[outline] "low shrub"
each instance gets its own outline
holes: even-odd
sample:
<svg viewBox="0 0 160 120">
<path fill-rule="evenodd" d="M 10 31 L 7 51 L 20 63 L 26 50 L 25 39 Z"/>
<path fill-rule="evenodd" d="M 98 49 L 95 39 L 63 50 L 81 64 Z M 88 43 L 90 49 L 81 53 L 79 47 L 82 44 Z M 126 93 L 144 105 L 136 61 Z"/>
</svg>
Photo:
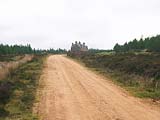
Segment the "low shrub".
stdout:
<svg viewBox="0 0 160 120">
<path fill-rule="evenodd" d="M 125 86 L 141 88 L 143 88 L 143 92 L 147 94 L 145 95 L 139 95 L 141 96 L 155 98 L 156 95 L 157 99 L 160 95 L 160 55 L 159 53 L 141 54 L 130 52 L 131 53 L 127 53 L 107 54 L 95 54 L 97 53 L 87 54 L 87 53 L 80 56 L 77 58 L 79 59 L 83 62 L 84 62 L 86 66 L 98 69 L 102 71 L 107 74 L 109 73 L 111 74 L 112 73 L 113 78 L 115 78 L 118 82 L 123 84 Z M 153 95 L 146 95 L 148 94 L 147 89 L 154 89 L 154 91 L 155 92 L 149 93 Z M 78 57 L 73 56 L 76 58 Z"/>
<path fill-rule="evenodd" d="M 43 60 L 44 56 L 38 55 L 37 55 L 30 61 L 20 66 L 9 75 L 8 76 L 6 79 L 0 82 L 0 115 L 3 116 L 3 120 L 16 120 L 20 119 L 29 120 L 36 120 L 36 118 L 32 113 L 32 108 L 35 97 L 36 92 L 36 88 L 38 84 L 38 80 L 40 76 L 43 63 Z M 0 119 L 1 120 L 1 116 Z"/>
</svg>

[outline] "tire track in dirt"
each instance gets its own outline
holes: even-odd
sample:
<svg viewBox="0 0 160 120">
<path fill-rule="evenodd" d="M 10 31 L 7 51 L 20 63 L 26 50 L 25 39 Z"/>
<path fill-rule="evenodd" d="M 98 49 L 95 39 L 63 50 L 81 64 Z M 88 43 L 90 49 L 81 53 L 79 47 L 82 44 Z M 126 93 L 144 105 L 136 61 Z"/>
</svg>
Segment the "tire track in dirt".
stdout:
<svg viewBox="0 0 160 120">
<path fill-rule="evenodd" d="M 72 60 L 60 55 L 49 56 L 46 62 L 46 66 L 42 75 L 43 76 L 40 83 L 44 86 L 39 92 L 41 93 L 38 112 L 42 119 L 43 120 L 160 120 L 160 111 L 152 107 L 147 104 L 141 103 L 139 99 L 130 96 L 124 92 L 118 87 L 106 79 L 90 71 L 84 67 Z"/>
</svg>

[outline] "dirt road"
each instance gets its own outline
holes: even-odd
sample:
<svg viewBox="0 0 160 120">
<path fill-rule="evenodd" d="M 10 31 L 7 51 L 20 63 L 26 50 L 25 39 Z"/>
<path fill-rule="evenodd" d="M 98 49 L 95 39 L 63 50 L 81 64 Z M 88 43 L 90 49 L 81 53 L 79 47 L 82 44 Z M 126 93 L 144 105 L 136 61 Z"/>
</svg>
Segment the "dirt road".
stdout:
<svg viewBox="0 0 160 120">
<path fill-rule="evenodd" d="M 139 99 L 132 97 L 128 95 L 122 90 L 118 87 L 102 77 L 96 74 L 79 64 L 74 61 L 63 56 L 56 55 L 54 56 L 50 56 L 47 61 L 42 78 L 40 82 L 41 85 L 45 85 L 42 88 L 39 93 L 41 94 L 40 101 L 38 109 L 39 114 L 42 118 L 42 120 L 160 120 L 160 111 L 146 104 L 141 103 Z"/>
</svg>

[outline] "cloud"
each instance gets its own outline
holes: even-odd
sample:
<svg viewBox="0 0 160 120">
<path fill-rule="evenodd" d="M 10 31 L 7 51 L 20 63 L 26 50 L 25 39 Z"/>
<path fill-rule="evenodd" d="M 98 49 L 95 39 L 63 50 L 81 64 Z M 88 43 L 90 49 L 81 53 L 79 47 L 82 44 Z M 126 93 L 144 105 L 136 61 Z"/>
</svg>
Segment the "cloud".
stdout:
<svg viewBox="0 0 160 120">
<path fill-rule="evenodd" d="M 94 48 L 111 49 L 116 42 L 123 43 L 127 41 L 131 40 L 135 38 L 140 38 L 141 35 L 147 36 L 159 34 L 160 28 L 160 6 L 159 8 L 160 2 L 157 0 L 120 0 L 122 1 L 115 0 L 109 1 L 111 0 L 26 0 L 28 1 L 20 0 L 0 0 L 0 42 L 10 44 L 23 44 L 30 43 L 33 47 L 40 48 L 58 48 L 60 47 L 69 49 L 72 42 L 76 40 L 84 42 L 88 44 L 90 48 Z"/>
</svg>

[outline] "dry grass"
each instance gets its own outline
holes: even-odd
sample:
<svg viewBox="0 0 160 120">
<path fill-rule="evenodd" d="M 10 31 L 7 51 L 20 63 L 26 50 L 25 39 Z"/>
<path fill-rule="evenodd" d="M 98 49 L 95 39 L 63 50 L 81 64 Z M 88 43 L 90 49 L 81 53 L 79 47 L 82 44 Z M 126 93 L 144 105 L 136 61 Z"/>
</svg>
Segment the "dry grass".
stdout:
<svg viewBox="0 0 160 120">
<path fill-rule="evenodd" d="M 92 54 L 85 54 L 81 56 L 78 57 L 72 56 L 82 61 L 87 67 L 94 68 L 107 75 L 113 76 L 112 77 L 112 79 L 119 83 L 123 86 L 128 89 L 137 96 L 143 98 L 152 98 L 158 100 L 160 100 L 160 54 L 156 53 L 148 54 L 137 54 L 131 53 L 119 54 L 103 55 L 94 53 Z"/>
<path fill-rule="evenodd" d="M 35 55 L 32 60 L 23 64 L 21 64 L 24 62 L 25 62 L 25 60 L 29 60 L 28 58 L 23 61 L 19 64 L 23 65 L 19 65 L 18 68 L 14 69 L 15 70 L 10 71 L 10 75 L 9 75 L 2 81 L 0 81 L 0 100 L 1 98 L 0 105 L 0 120 L 37 120 L 37 116 L 32 113 L 33 103 L 35 102 L 36 90 L 38 85 L 38 81 L 40 77 L 41 71 L 43 67 L 43 58 L 46 56 L 40 55 Z"/>
<path fill-rule="evenodd" d="M 8 74 L 11 74 L 9 73 L 18 67 L 18 66 L 27 62 L 31 60 L 32 60 L 33 56 L 34 55 L 25 55 L 23 58 L 16 61 L 4 62 L 0 62 L 0 80 L 4 79 Z"/>
</svg>

